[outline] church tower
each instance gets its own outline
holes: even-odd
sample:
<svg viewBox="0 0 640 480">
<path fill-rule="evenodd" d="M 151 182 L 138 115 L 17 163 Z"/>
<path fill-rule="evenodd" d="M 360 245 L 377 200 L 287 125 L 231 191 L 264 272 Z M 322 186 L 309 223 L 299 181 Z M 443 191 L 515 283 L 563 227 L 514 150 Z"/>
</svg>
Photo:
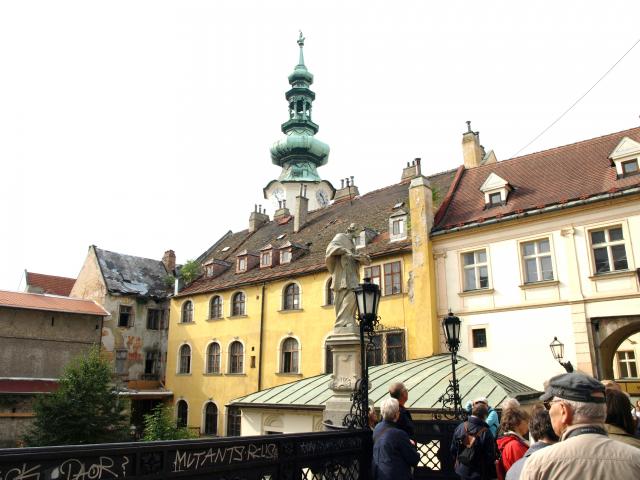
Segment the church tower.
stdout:
<svg viewBox="0 0 640 480">
<path fill-rule="evenodd" d="M 308 208 L 312 210 L 326 206 L 333 197 L 335 190 L 331 183 L 320 178 L 316 168 L 327 164 L 330 147 L 314 137 L 320 127 L 312 121 L 312 104 L 315 99 L 315 93 L 309 88 L 313 81 L 313 76 L 307 69 L 304 63 L 303 49 L 305 39 L 300 31 L 300 36 L 297 42 L 299 46 L 299 61 L 288 78 L 291 88 L 285 96 L 289 106 L 289 119 L 281 125 L 281 130 L 286 136 L 271 147 L 271 161 L 283 169 L 277 180 L 272 180 L 263 190 L 265 198 L 271 201 L 275 209 L 284 208 L 295 210 L 296 202 L 300 192 L 305 192 L 309 202 Z"/>
</svg>

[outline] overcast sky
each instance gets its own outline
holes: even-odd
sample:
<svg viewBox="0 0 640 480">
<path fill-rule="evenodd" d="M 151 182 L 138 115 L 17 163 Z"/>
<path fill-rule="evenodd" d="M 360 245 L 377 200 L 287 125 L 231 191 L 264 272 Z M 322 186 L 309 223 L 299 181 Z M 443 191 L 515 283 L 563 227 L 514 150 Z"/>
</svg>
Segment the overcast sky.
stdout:
<svg viewBox="0 0 640 480">
<path fill-rule="evenodd" d="M 159 259 L 167 248 L 175 249 L 179 263 L 198 256 L 228 230 L 245 230 L 254 203 L 263 203 L 262 188 L 280 173 L 269 157 L 269 146 L 281 137 L 280 124 L 287 119 L 287 77 L 297 62 L 297 30 L 305 32 L 305 62 L 315 77 L 314 120 L 321 126 L 317 137 L 331 146 L 330 162 L 318 172 L 338 187 L 342 178 L 353 175 L 361 193 L 399 181 L 402 166 L 415 157 L 423 157 L 423 171 L 429 174 L 457 167 L 462 162 L 461 141 L 467 119 L 481 134 L 481 142 L 502 160 L 512 157 L 595 83 L 639 38 L 640 1 L 597 1 L 317 1 L 50 1 L 4 0 L 0 6 L 0 289 L 18 289 L 23 270 L 76 277 L 91 243 L 112 251 Z M 640 125 L 639 45 L 562 120 L 522 153 L 529 153 Z"/>
</svg>

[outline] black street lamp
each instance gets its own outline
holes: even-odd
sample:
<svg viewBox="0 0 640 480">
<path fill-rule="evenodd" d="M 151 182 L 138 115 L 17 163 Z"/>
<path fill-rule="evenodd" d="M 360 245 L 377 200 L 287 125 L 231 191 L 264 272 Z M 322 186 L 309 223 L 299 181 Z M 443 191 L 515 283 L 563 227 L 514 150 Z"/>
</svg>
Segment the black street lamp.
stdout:
<svg viewBox="0 0 640 480">
<path fill-rule="evenodd" d="M 570 361 L 563 362 L 564 354 L 564 344 L 557 339 L 555 336 L 554 338 L 550 345 L 549 345 L 553 356 L 556 361 L 565 368 L 566 372 L 570 373 L 574 371 L 574 369 Z"/>
<path fill-rule="evenodd" d="M 457 354 L 460 343 L 460 326 L 462 321 L 449 310 L 448 316 L 443 319 L 442 324 L 447 347 L 451 354 L 452 379 L 450 381 L 446 391 L 440 398 L 444 411 L 443 416 L 459 420 L 464 419 L 464 413 L 462 409 L 461 399 L 459 389 L 459 383 L 456 377 L 455 365 L 457 364 Z"/>
<path fill-rule="evenodd" d="M 380 297 L 380 289 L 378 285 L 371 282 L 370 278 L 364 278 L 363 283 L 354 289 L 357 305 L 357 319 L 359 323 L 360 345 L 361 377 L 356 384 L 356 388 L 352 396 L 352 405 L 349 414 L 346 415 L 343 421 L 343 425 L 352 428 L 369 428 L 368 415 L 369 415 L 368 392 L 369 388 L 368 369 L 366 354 L 365 335 L 367 336 L 367 343 L 371 345 L 374 331 L 379 322 L 377 314 Z"/>
</svg>

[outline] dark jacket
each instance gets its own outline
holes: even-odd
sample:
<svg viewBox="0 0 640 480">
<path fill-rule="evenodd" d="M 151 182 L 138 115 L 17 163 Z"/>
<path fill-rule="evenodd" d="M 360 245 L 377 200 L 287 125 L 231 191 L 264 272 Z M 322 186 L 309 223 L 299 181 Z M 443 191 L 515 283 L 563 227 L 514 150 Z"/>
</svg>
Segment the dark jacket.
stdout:
<svg viewBox="0 0 640 480">
<path fill-rule="evenodd" d="M 532 454 L 537 451 L 551 445 L 543 442 L 536 442 L 529 448 L 522 458 L 516 461 L 507 472 L 506 476 L 506 480 L 518 480 L 523 467 L 526 460 Z"/>
<path fill-rule="evenodd" d="M 414 424 L 410 413 L 407 409 L 402 406 L 399 407 L 400 415 L 396 423 L 396 427 L 406 432 L 411 439 L 413 439 L 415 434 Z"/>
<path fill-rule="evenodd" d="M 411 467 L 416 466 L 419 460 L 419 455 L 414 447 L 410 442 L 409 436 L 402 430 L 396 427 L 395 422 L 382 421 L 375 428 L 373 434 L 373 442 L 372 475 L 374 480 L 407 480 L 412 478 L 411 471 Z"/>
<path fill-rule="evenodd" d="M 455 464 L 455 472 L 464 480 L 483 480 L 496 478 L 495 462 L 496 454 L 495 440 L 489 429 L 488 424 L 476 416 L 470 416 L 468 420 L 468 432 L 473 434 L 478 432 L 483 428 L 487 429 L 477 437 L 476 444 L 478 459 L 476 464 L 470 467 L 456 461 Z M 452 441 L 450 451 L 455 460 L 462 448 L 465 433 L 463 421 L 455 430 Z"/>
</svg>

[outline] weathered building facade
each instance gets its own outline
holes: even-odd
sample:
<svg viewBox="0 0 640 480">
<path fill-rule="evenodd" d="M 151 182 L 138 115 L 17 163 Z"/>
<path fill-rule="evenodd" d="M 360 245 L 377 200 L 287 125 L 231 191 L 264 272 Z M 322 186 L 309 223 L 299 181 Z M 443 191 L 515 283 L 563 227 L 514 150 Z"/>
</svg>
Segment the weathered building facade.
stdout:
<svg viewBox="0 0 640 480">
<path fill-rule="evenodd" d="M 32 408 L 34 396 L 51 392 L 57 387 L 57 380 L 65 367 L 73 358 L 83 355 L 94 345 L 100 345 L 102 321 L 108 313 L 94 301 L 73 299 L 26 293 L 0 291 L 0 446 L 15 446 L 31 423 L 33 415 Z"/>
<path fill-rule="evenodd" d="M 173 287 L 173 272 L 175 268 L 175 255 L 172 250 L 166 252 L 163 261 L 143 258 L 112 252 L 91 246 L 71 293 L 72 297 L 95 300 L 109 312 L 102 327 L 102 342 L 104 353 L 113 361 L 115 386 L 132 399 L 132 423 L 141 425 L 142 417 L 154 404 L 171 394 L 163 388 L 167 348 L 167 332 L 169 317 L 169 297 Z"/>
</svg>

